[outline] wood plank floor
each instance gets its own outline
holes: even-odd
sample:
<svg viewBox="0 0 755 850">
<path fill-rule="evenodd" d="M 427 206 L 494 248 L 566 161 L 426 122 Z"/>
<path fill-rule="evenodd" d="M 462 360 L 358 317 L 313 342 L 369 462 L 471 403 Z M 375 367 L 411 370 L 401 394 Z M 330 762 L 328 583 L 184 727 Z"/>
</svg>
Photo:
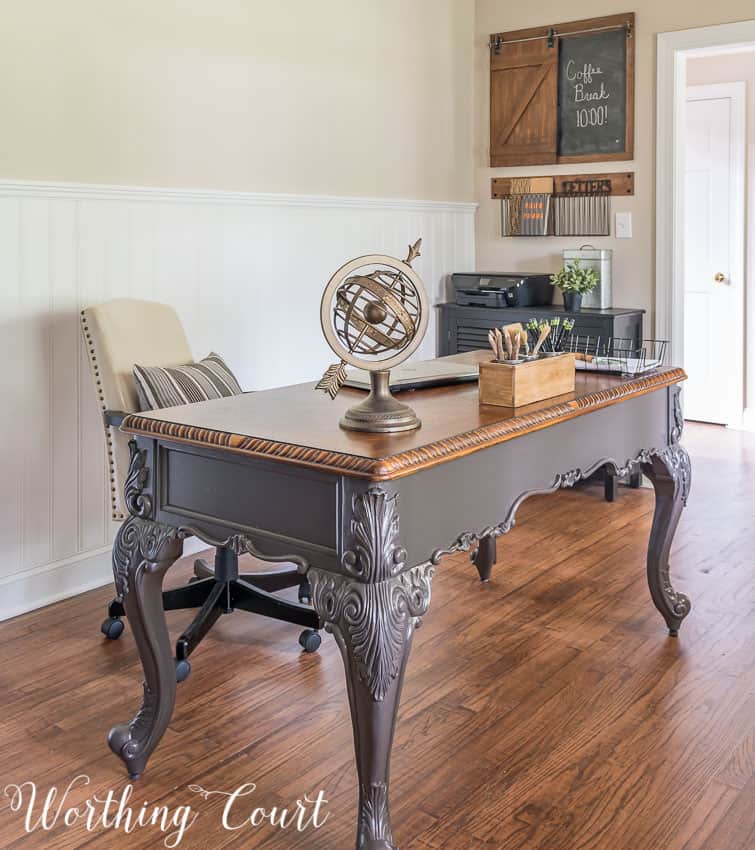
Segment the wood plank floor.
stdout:
<svg viewBox="0 0 755 850">
<path fill-rule="evenodd" d="M 694 605 L 678 640 L 670 638 L 650 601 L 644 577 L 644 556 L 653 504 L 652 491 L 621 489 L 617 503 L 607 505 L 598 486 L 530 500 L 521 510 L 515 530 L 499 542 L 499 561 L 490 584 L 480 585 L 466 555 L 446 559 L 434 582 L 432 607 L 415 639 L 393 758 L 393 805 L 396 839 L 403 850 L 530 850 L 752 850 L 755 842 L 755 437 L 711 426 L 689 425 L 684 437 L 693 459 L 693 492 L 677 536 L 671 564 L 676 586 L 690 596 Z M 258 848 L 262 850 L 352 850 L 356 805 L 356 779 L 340 655 L 329 635 L 317 656 L 300 654 L 296 629 L 240 612 L 221 621 L 192 658 L 193 675 L 180 687 L 176 715 L 129 804 L 192 805 L 199 815 L 180 848 Z M 110 725 L 131 718 L 139 700 L 140 666 L 128 628 L 121 641 L 104 642 L 97 631 L 111 593 L 107 587 L 0 624 L 0 787 L 33 779 L 42 795 L 86 773 L 92 784 L 71 794 L 72 801 L 125 788 L 124 773 L 104 742 Z M 321 830 L 299 833 L 271 828 L 222 829 L 222 797 L 203 799 L 186 786 L 229 792 L 249 781 L 258 789 L 234 811 L 288 804 L 324 788 L 329 818 Z M 0 802 L 0 848 L 68 848 L 144 850 L 163 846 L 164 837 L 154 825 L 125 835 L 74 827 L 25 834 L 21 815 Z M 190 566 L 188 559 L 172 569 L 169 584 L 185 582 Z M 169 614 L 172 634 L 178 635 L 187 614 Z"/>
</svg>

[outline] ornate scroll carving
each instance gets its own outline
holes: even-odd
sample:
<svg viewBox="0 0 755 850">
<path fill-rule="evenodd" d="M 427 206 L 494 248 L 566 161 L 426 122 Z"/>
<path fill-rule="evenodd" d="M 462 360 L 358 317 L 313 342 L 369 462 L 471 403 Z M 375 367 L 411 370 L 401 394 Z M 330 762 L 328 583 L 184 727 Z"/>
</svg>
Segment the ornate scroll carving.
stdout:
<svg viewBox="0 0 755 850">
<path fill-rule="evenodd" d="M 684 447 L 678 444 L 670 446 L 659 452 L 652 454 L 649 460 L 644 460 L 643 463 L 652 463 L 652 455 L 660 458 L 667 469 L 669 474 L 678 488 L 683 505 L 686 506 L 691 488 L 691 463 L 689 455 Z"/>
<path fill-rule="evenodd" d="M 399 525 L 395 498 L 376 486 L 354 497 L 351 530 L 355 545 L 341 557 L 346 576 L 310 568 L 308 575 L 313 591 L 313 605 L 329 630 L 335 633 L 343 647 L 349 664 L 376 702 L 382 701 L 403 667 L 410 637 L 429 605 L 434 564 L 429 562 L 405 571 L 406 551 L 396 543 Z"/>
<path fill-rule="evenodd" d="M 128 443 L 130 456 L 129 467 L 124 486 L 124 498 L 127 509 L 132 516 L 147 517 L 152 513 L 152 498 L 143 492 L 148 482 L 149 476 L 149 471 L 146 465 L 147 451 L 138 449 L 136 441 L 132 439 Z"/>
<path fill-rule="evenodd" d="M 678 629 L 681 622 L 691 611 L 691 602 L 688 596 L 681 592 L 674 589 L 670 577 L 670 566 L 668 561 L 659 569 L 659 576 L 663 594 L 668 603 L 672 615 L 679 620 L 675 624 L 669 623 L 669 629 L 673 632 L 678 633 Z"/>
<path fill-rule="evenodd" d="M 681 405 L 681 389 L 679 386 L 671 387 L 672 404 L 673 408 L 672 417 L 673 421 L 670 433 L 670 443 L 675 446 L 680 442 L 684 426 L 684 420 Z"/>
<path fill-rule="evenodd" d="M 372 846 L 370 842 L 383 842 L 391 846 L 393 841 L 388 802 L 388 788 L 386 783 L 379 783 L 363 784 L 360 789 L 360 809 L 358 847 L 360 848 Z"/>
<path fill-rule="evenodd" d="M 320 617 L 325 621 L 327 630 L 336 633 L 345 646 L 350 664 L 375 701 L 382 701 L 402 668 L 411 635 L 428 608 L 431 596 L 431 581 L 435 568 L 433 564 L 427 562 L 392 578 L 372 584 L 311 568 L 307 574 L 313 589 L 313 604 Z"/>
<path fill-rule="evenodd" d="M 178 529 L 136 516 L 131 516 L 124 521 L 113 544 L 112 559 L 115 586 L 118 598 L 122 601 L 128 591 L 128 581 L 129 571 L 137 563 L 143 561 L 148 565 L 161 560 L 161 554 L 165 546 L 176 539 L 182 539 L 184 535 Z"/>
<path fill-rule="evenodd" d="M 157 701 L 156 696 L 145 681 L 143 685 L 143 699 L 142 704 L 132 721 L 125 726 L 117 727 L 122 733 L 118 736 L 113 729 L 110 734 L 109 741 L 110 745 L 128 765 L 134 758 L 138 756 L 143 744 L 153 726 L 157 710 Z"/>
<path fill-rule="evenodd" d="M 686 505 L 691 487 L 691 463 L 688 453 L 680 444 L 684 426 L 684 420 L 681 405 L 681 387 L 671 387 L 671 419 L 669 437 L 669 445 L 659 452 L 650 452 L 648 457 L 643 460 L 644 463 L 652 464 L 652 455 L 656 454 L 660 457 L 674 481 L 680 492 L 683 505 Z"/>
<path fill-rule="evenodd" d="M 398 516 L 396 508 L 396 496 L 390 496 L 380 487 L 370 487 L 365 493 L 354 496 L 352 505 L 353 515 L 351 522 L 351 532 L 354 538 L 354 549 L 348 550 L 342 555 L 342 563 L 347 573 L 364 582 L 379 582 L 397 575 L 406 565 L 406 551 L 395 543 L 398 533 Z"/>
<path fill-rule="evenodd" d="M 513 507 L 506 520 L 496 526 L 488 526 L 478 532 L 463 532 L 447 548 L 440 548 L 433 551 L 430 558 L 430 563 L 436 565 L 447 555 L 462 551 L 468 551 L 478 544 L 483 537 L 491 537 L 496 538 L 507 533 L 514 527 L 515 522 L 514 513 L 517 508 Z"/>
</svg>

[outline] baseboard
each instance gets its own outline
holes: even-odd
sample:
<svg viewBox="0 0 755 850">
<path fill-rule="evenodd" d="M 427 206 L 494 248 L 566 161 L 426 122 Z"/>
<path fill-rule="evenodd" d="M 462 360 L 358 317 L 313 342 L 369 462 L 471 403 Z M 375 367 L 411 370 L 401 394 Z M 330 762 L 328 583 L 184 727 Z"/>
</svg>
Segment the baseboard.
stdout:
<svg viewBox="0 0 755 850">
<path fill-rule="evenodd" d="M 737 429 L 746 431 L 755 432 L 755 407 L 747 407 L 744 411 L 742 416 L 741 425 L 737 426 Z"/>
<path fill-rule="evenodd" d="M 101 587 L 112 584 L 111 547 L 107 546 L 0 579 L 0 621 L 6 620 Z M 208 545 L 194 536 L 184 542 L 184 557 L 208 550 Z"/>
<path fill-rule="evenodd" d="M 107 546 L 20 573 L 8 576 L 0 580 L 0 621 L 8 619 L 105 585 L 112 582 L 111 547 Z"/>
</svg>

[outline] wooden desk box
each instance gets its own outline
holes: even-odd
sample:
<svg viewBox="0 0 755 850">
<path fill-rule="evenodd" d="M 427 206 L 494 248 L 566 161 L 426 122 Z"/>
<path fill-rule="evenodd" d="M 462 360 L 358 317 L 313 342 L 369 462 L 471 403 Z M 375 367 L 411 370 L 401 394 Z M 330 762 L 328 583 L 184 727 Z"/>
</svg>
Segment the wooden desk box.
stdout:
<svg viewBox="0 0 755 850">
<path fill-rule="evenodd" d="M 516 365 L 492 361 L 479 363 L 479 399 L 481 404 L 489 404 L 508 407 L 518 407 L 574 391 L 575 387 L 575 370 L 574 355 L 566 353 L 555 357 L 546 357 Z"/>
</svg>

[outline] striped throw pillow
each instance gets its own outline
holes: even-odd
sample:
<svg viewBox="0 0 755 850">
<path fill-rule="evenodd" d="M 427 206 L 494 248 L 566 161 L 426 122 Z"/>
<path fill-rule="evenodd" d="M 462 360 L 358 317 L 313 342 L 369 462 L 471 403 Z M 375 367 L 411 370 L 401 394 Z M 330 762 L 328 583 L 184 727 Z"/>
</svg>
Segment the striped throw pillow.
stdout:
<svg viewBox="0 0 755 850">
<path fill-rule="evenodd" d="M 206 358 L 198 362 L 170 368 L 134 366 L 133 371 L 141 410 L 151 410 L 175 406 L 240 394 L 242 390 L 237 380 L 222 358 L 217 353 L 210 353 Z"/>
</svg>

